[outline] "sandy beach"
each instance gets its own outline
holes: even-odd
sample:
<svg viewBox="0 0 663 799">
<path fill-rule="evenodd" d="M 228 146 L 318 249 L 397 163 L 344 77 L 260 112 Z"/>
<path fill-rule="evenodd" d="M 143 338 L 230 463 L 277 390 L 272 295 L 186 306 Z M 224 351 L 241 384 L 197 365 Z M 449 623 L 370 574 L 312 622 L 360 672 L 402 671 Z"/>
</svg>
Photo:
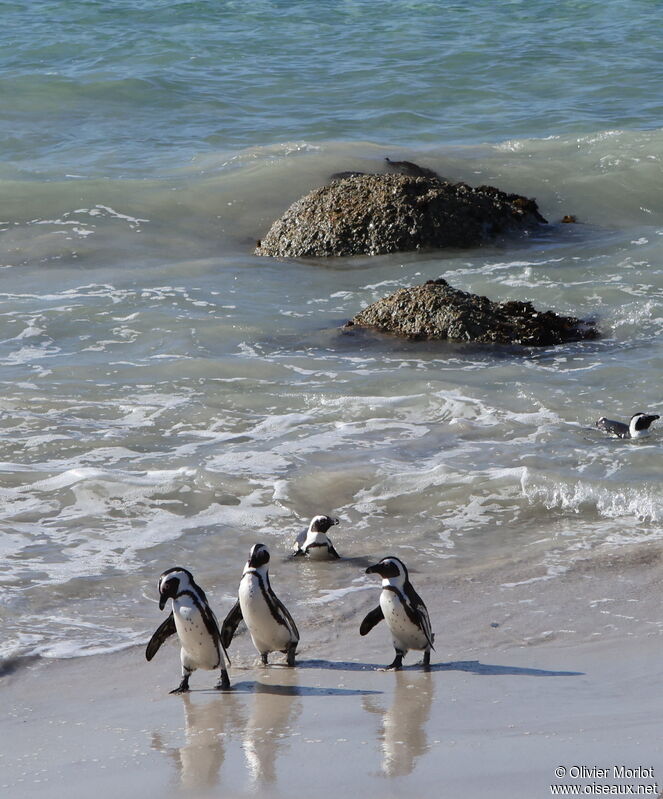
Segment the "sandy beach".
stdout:
<svg viewBox="0 0 663 799">
<path fill-rule="evenodd" d="M 139 647 L 104 656 L 13 664 L 2 680 L 2 794 L 26 797 L 88 797 L 176 795 L 240 797 L 423 796 L 509 799 L 551 796 L 551 785 L 579 785 L 587 796 L 592 785 L 641 785 L 641 795 L 657 795 L 663 771 L 659 721 L 663 705 L 660 628 L 656 618 L 656 586 L 661 552 L 644 546 L 628 562 L 616 558 L 614 575 L 579 568 L 563 581 L 529 583 L 500 590 L 509 602 L 481 606 L 496 590 L 466 575 L 436 593 L 432 582 L 425 585 L 439 644 L 430 673 L 417 668 L 418 653 L 410 653 L 402 673 L 377 670 L 393 656 L 384 628 L 362 640 L 356 633 L 353 614 L 304 637 L 298 667 L 257 666 L 246 634 L 233 643 L 232 689 L 224 694 L 212 690 L 217 675 L 196 671 L 189 695 L 172 696 L 167 692 L 180 681 L 177 644 L 166 644 L 150 664 Z M 371 600 L 364 593 L 354 600 L 358 611 Z M 565 769 L 567 777 L 558 778 L 554 769 Z"/>
</svg>

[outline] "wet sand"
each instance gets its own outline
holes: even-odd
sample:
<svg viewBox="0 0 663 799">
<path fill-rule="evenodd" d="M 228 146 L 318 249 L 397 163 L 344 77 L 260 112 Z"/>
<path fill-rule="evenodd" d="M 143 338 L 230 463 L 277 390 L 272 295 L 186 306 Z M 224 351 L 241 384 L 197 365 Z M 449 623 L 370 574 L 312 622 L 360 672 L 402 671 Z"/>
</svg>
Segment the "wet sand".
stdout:
<svg viewBox="0 0 663 799">
<path fill-rule="evenodd" d="M 532 619 L 540 618 L 558 596 L 557 620 L 564 620 L 575 606 L 580 624 L 548 635 L 546 615 L 535 638 L 513 635 L 513 628 L 527 628 L 525 616 L 490 622 L 481 607 L 481 591 L 475 586 L 470 608 L 450 586 L 444 623 L 436 606 L 437 651 L 428 674 L 415 665 L 420 655 L 411 652 L 401 673 L 377 670 L 393 657 L 384 628 L 360 639 L 352 623 L 341 619 L 324 647 L 314 641 L 303 644 L 298 668 L 255 666 L 247 635 L 233 643 L 232 689 L 225 694 L 212 690 L 217 674 L 196 671 L 189 696 L 171 696 L 167 692 L 179 683 L 178 646 L 168 642 L 149 664 L 139 646 L 111 655 L 18 664 L 2 678 L 2 793 L 26 798 L 66 795 L 71 799 L 178 795 L 240 797 L 384 797 L 420 796 L 507 799 L 551 796 L 550 784 L 663 784 L 663 748 L 660 731 L 663 703 L 663 673 L 660 629 L 645 619 L 623 620 L 624 628 L 611 623 L 640 601 L 654 613 L 658 560 L 649 564 L 635 563 L 610 577 L 614 596 L 606 626 L 612 633 L 590 635 L 592 604 L 579 605 L 577 593 L 588 580 L 588 574 L 572 575 L 555 587 L 548 583 L 522 585 L 508 607 L 530 608 Z M 654 768 L 654 779 L 556 778 L 554 770 L 560 766 Z M 471 630 L 482 616 L 481 630 Z"/>
</svg>

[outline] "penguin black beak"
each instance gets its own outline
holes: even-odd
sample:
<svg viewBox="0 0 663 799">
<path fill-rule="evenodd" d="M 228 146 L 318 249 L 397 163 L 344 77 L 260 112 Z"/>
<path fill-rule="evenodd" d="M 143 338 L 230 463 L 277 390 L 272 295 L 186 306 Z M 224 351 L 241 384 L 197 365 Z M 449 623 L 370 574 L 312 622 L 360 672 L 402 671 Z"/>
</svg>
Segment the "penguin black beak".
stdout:
<svg viewBox="0 0 663 799">
<path fill-rule="evenodd" d="M 340 520 L 337 518 L 333 518 L 332 520 L 332 524 L 334 525 L 338 525 L 340 524 Z"/>
<path fill-rule="evenodd" d="M 384 560 L 367 568 L 365 573 L 370 574 L 374 573 L 378 574 L 381 578 L 386 579 L 398 577 L 399 573 L 399 569 L 392 563 L 387 560 L 386 563 Z"/>
<path fill-rule="evenodd" d="M 170 579 L 162 585 L 159 601 L 159 609 L 163 610 L 168 600 L 176 595 L 179 585 L 179 581 L 176 579 Z"/>
</svg>

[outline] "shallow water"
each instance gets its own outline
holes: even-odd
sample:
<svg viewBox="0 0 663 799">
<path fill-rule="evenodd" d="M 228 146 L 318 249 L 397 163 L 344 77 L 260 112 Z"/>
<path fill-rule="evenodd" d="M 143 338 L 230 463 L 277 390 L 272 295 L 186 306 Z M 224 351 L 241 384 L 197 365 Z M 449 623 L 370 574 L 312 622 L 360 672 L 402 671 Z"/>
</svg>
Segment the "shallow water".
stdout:
<svg viewBox="0 0 663 799">
<path fill-rule="evenodd" d="M 15 36 L 16 47 L 4 51 L 0 77 L 9 98 L 0 132 L 4 147 L 0 175 L 0 464 L 3 654 L 70 656 L 114 649 L 144 639 L 158 617 L 154 601 L 158 574 L 174 564 L 188 566 L 227 610 L 250 545 L 260 539 L 272 548 L 274 584 L 291 603 L 309 607 L 375 587 L 353 561 L 332 572 L 282 562 L 296 534 L 319 511 L 341 517 L 333 539 L 342 555 L 372 558 L 398 553 L 424 579 L 501 565 L 516 553 L 525 563 L 517 578 L 560 578 L 580 554 L 661 538 L 660 432 L 643 442 L 613 441 L 591 428 L 601 414 L 626 419 L 637 410 L 659 411 L 663 305 L 660 105 L 654 103 L 661 76 L 651 3 L 560 4 L 542 21 L 543 4 L 309 3 L 208 4 L 164 2 L 81 4 L 74 20 L 61 1 L 8 7 L 2 37 Z M 380 170 L 384 156 L 418 161 L 446 176 L 534 196 L 550 224 L 539 232 L 468 251 L 283 262 L 252 256 L 253 243 L 290 203 L 340 169 Z M 398 288 L 436 278 L 495 299 L 524 298 L 541 307 L 597 320 L 604 337 L 595 342 L 525 352 L 465 345 L 417 344 L 345 331 L 340 326 L 363 306 Z M 576 214 L 579 225 L 558 224 L 564 214 Z"/>
</svg>

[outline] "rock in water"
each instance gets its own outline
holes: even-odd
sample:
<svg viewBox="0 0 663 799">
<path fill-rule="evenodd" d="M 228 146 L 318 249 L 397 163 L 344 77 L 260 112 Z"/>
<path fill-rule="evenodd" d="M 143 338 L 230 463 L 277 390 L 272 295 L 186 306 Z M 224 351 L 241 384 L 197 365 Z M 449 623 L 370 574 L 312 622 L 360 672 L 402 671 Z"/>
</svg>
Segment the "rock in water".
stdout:
<svg viewBox="0 0 663 799">
<path fill-rule="evenodd" d="M 547 222 L 539 213 L 536 201 L 514 194 L 508 194 L 490 186 L 471 187 L 464 183 L 451 183 L 435 177 L 416 177 L 400 174 L 352 175 L 315 190 L 294 203 L 272 226 L 254 252 L 258 255 L 286 257 L 372 255 L 422 249 L 475 246 L 502 233 L 526 229 Z"/>
<path fill-rule="evenodd" d="M 436 178 L 439 180 L 444 180 L 440 175 L 430 168 L 423 167 L 410 161 L 392 161 L 388 156 L 384 160 L 387 169 L 392 172 L 413 177 L 423 177 Z"/>
<path fill-rule="evenodd" d="M 455 341 L 534 346 L 548 346 L 573 341 L 598 338 L 599 334 L 594 324 L 572 317 L 561 316 L 551 311 L 538 312 L 530 302 L 510 301 L 501 303 L 453 288 L 443 278 L 417 286 L 401 289 L 393 294 L 374 303 L 356 315 L 348 324 L 371 328 L 379 331 L 416 339 L 446 339 Z"/>
</svg>

